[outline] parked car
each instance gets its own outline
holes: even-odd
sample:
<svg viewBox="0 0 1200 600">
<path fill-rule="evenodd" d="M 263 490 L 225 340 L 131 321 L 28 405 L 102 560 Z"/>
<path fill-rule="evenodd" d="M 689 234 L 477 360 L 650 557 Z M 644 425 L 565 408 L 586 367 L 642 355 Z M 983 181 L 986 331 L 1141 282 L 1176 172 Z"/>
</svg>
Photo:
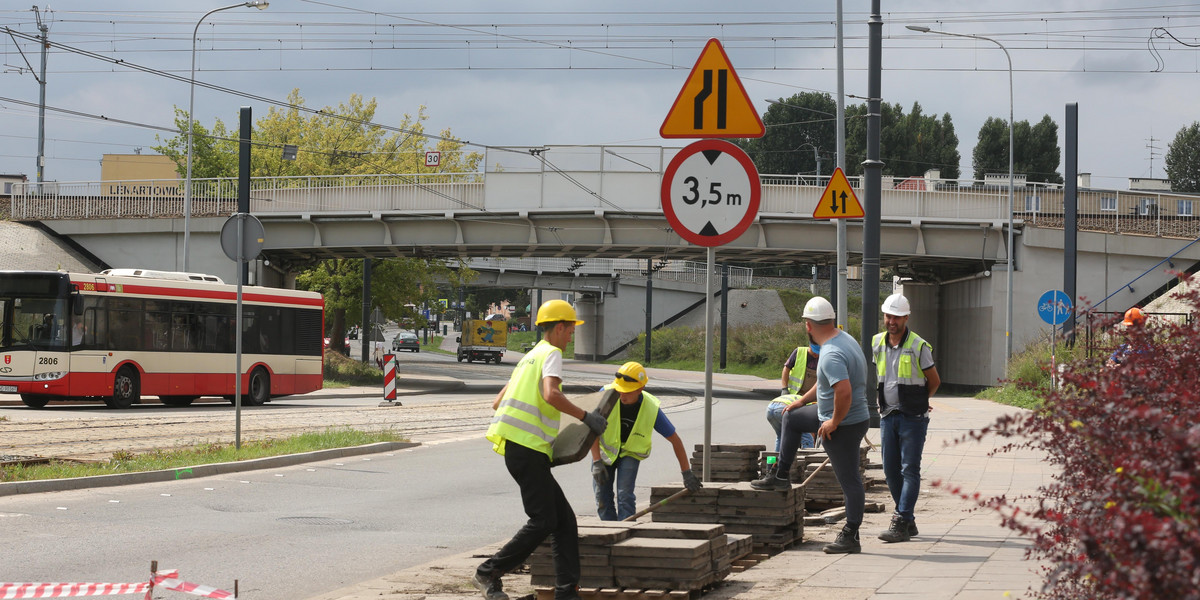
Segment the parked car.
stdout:
<svg viewBox="0 0 1200 600">
<path fill-rule="evenodd" d="M 409 332 L 400 332 L 392 339 L 392 351 L 398 351 L 403 349 L 415 352 L 420 352 L 420 339 L 415 333 Z"/>
</svg>

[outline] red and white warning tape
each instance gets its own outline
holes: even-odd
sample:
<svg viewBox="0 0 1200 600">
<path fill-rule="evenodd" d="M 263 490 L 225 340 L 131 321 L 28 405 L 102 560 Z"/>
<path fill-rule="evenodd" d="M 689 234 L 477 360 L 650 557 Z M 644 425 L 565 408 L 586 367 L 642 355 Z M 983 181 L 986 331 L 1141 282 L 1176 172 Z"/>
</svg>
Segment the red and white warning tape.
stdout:
<svg viewBox="0 0 1200 600">
<path fill-rule="evenodd" d="M 167 570 L 152 574 L 152 581 L 136 583 L 50 583 L 22 582 L 12 583 L 0 582 L 0 600 L 10 600 L 136 594 L 145 593 L 145 600 L 150 600 L 154 588 L 158 587 L 166 590 L 182 592 L 208 598 L 221 599 L 235 599 L 234 594 L 220 589 L 188 582 L 177 581 L 178 570 Z"/>
<path fill-rule="evenodd" d="M 152 580 L 154 585 L 168 590 L 182 592 L 202 597 L 218 599 L 237 599 L 233 593 L 208 586 L 201 585 L 189 582 L 183 582 L 167 581 L 177 579 L 178 575 L 178 570 L 162 571 L 155 575 Z M 151 590 L 147 590 L 145 600 L 151 600 Z"/>
</svg>

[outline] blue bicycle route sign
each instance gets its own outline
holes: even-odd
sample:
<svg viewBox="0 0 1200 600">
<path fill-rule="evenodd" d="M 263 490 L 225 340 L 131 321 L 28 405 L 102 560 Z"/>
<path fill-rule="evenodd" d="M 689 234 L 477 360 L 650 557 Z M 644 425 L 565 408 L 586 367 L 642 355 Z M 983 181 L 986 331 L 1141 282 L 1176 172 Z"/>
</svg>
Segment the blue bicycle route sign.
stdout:
<svg viewBox="0 0 1200 600">
<path fill-rule="evenodd" d="M 1046 324 L 1057 325 L 1064 323 L 1072 313 L 1072 303 L 1070 298 L 1061 290 L 1049 290 L 1040 297 L 1037 303 L 1038 314 Z"/>
</svg>

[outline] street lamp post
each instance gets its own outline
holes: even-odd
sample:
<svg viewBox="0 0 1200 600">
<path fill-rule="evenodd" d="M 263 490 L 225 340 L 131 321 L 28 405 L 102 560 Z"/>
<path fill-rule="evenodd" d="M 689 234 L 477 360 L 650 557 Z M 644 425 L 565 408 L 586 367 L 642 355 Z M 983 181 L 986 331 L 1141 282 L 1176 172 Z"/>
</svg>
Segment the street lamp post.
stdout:
<svg viewBox="0 0 1200 600">
<path fill-rule="evenodd" d="M 1013 70 L 1011 57 L 1005 46 L 995 39 L 975 34 L 966 34 L 935 30 L 923 26 L 907 25 L 907 29 L 920 32 L 975 39 L 990 42 L 998 46 L 1005 54 L 1008 64 L 1010 95 L 1009 134 L 1009 152 L 1008 173 L 1009 177 L 1008 196 L 1007 268 L 1006 329 L 1006 361 L 1011 360 L 1012 354 L 1013 292 L 1013 247 L 1014 239 L 1013 224 L 1014 202 L 1014 145 Z"/>
<path fill-rule="evenodd" d="M 192 185 L 193 143 L 194 112 L 195 67 L 196 57 L 196 40 L 198 33 L 198 29 L 205 19 L 214 13 L 240 7 L 250 7 L 262 10 L 267 8 L 270 3 L 266 0 L 250 0 L 210 10 L 202 16 L 196 24 L 193 32 L 192 43 L 190 80 L 190 95 L 189 99 L 186 159 L 186 168 L 184 198 L 183 267 L 184 272 L 189 271 L 189 247 Z"/>
</svg>

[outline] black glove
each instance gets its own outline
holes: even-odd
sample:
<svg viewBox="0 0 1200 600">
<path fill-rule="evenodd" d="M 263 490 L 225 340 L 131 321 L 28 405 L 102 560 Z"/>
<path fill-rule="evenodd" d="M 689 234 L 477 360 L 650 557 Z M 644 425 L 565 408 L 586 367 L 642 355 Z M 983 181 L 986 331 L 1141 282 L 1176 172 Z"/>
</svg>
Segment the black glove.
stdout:
<svg viewBox="0 0 1200 600">
<path fill-rule="evenodd" d="M 695 492 L 702 488 L 702 484 L 698 477 L 690 469 L 682 472 L 682 474 L 684 485 L 689 492 Z"/>
<path fill-rule="evenodd" d="M 598 412 L 596 411 L 587 412 L 582 420 L 582 422 L 586 425 L 595 433 L 598 435 L 602 435 L 607 427 L 607 419 Z"/>
<path fill-rule="evenodd" d="M 609 477 L 607 468 L 600 459 L 592 462 L 591 466 L 591 470 L 593 478 L 596 483 L 597 484 L 602 486 L 607 484 Z"/>
<path fill-rule="evenodd" d="M 783 389 L 782 387 L 780 394 L 782 396 L 791 394 L 790 393 L 789 388 L 785 387 Z"/>
</svg>

